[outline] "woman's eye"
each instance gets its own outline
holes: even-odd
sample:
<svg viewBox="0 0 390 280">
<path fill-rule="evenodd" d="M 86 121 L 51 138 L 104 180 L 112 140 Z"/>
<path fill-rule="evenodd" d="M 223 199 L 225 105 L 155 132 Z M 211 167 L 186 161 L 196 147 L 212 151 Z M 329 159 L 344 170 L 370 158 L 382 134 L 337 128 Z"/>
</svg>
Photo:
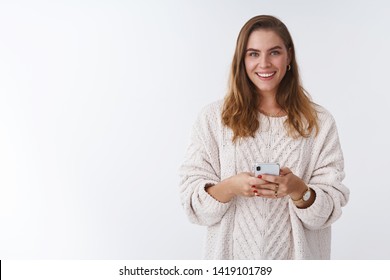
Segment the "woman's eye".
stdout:
<svg viewBox="0 0 390 280">
<path fill-rule="evenodd" d="M 260 55 L 256 52 L 251 52 L 250 51 L 249 56 L 253 57 L 257 57 Z"/>
<path fill-rule="evenodd" d="M 273 56 L 278 55 L 281 53 L 278 51 L 272 51 L 271 54 Z"/>
</svg>

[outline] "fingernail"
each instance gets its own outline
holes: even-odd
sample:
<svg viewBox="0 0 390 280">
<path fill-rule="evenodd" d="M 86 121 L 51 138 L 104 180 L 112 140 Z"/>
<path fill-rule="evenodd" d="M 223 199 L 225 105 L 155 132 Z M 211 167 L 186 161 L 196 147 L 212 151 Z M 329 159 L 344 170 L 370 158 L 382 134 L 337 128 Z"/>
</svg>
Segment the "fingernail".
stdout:
<svg viewBox="0 0 390 280">
<path fill-rule="evenodd" d="M 258 175 L 258 178 L 261 179 L 262 177 L 262 175 Z"/>
<path fill-rule="evenodd" d="M 257 190 L 253 190 L 254 193 L 258 193 L 258 191 Z"/>
<path fill-rule="evenodd" d="M 255 185 L 250 186 L 253 188 L 255 188 Z"/>
</svg>

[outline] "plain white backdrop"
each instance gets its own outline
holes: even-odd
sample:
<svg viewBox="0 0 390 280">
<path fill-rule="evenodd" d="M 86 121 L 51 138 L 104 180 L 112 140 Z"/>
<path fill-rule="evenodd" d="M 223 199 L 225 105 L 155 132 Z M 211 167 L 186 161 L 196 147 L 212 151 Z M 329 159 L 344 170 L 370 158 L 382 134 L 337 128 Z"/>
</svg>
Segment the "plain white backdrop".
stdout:
<svg viewBox="0 0 390 280">
<path fill-rule="evenodd" d="M 346 184 L 351 190 L 350 202 L 333 228 L 332 259 L 390 259 L 390 185 L 388 181 L 390 148 L 389 117 L 390 36 L 388 31 L 390 6 L 384 1 L 281 1 L 238 0 L 234 1 L 157 0 L 135 1 L 106 0 L 20 1 L 0 1 L 0 259 L 201 259 L 206 229 L 189 223 L 181 208 L 178 192 L 178 168 L 184 156 L 192 124 L 201 108 L 225 95 L 230 64 L 239 30 L 248 19 L 259 14 L 269 14 L 279 17 L 288 27 L 293 37 L 304 85 L 315 101 L 332 112 L 337 122 L 345 158 Z"/>
</svg>

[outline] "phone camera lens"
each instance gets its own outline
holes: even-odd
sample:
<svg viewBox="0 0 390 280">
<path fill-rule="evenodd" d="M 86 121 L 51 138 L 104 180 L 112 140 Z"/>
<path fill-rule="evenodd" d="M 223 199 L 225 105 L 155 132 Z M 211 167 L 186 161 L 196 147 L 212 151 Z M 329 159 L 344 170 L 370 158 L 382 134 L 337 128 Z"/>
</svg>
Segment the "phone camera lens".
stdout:
<svg viewBox="0 0 390 280">
<path fill-rule="evenodd" d="M 260 171 L 261 169 L 260 165 L 259 167 L 258 165 L 256 168 L 257 171 Z"/>
</svg>

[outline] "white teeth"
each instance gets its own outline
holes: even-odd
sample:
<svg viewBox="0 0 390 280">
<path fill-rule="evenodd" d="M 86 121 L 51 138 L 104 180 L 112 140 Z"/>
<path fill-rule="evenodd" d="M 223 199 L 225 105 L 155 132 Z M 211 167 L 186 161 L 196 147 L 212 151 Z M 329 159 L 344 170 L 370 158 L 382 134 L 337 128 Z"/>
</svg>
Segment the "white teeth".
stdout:
<svg viewBox="0 0 390 280">
<path fill-rule="evenodd" d="M 276 72 L 272 72 L 274 73 L 257 73 L 257 75 L 259 75 L 261 77 L 265 78 L 273 76 Z"/>
</svg>

